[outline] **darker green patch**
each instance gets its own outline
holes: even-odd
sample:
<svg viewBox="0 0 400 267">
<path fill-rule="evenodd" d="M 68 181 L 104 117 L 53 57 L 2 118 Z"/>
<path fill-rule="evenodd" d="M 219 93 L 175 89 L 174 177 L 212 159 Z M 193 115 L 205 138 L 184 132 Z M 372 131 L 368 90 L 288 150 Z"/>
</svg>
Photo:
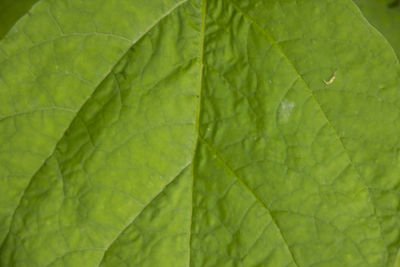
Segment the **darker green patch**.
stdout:
<svg viewBox="0 0 400 267">
<path fill-rule="evenodd" d="M 394 8 L 399 6 L 400 2 L 400 0 L 395 0 L 391 2 L 387 5 L 388 7 L 389 8 Z"/>
<path fill-rule="evenodd" d="M 33 4 L 34 4 L 39 0 L 0 0 L 0 39 L 3 38 L 16 22 L 18 20 L 31 8 Z"/>
</svg>

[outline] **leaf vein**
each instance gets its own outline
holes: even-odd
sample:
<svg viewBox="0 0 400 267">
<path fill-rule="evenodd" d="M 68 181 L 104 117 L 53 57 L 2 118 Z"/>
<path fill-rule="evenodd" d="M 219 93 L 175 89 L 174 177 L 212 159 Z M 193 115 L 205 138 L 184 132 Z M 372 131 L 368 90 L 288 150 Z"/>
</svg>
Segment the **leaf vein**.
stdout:
<svg viewBox="0 0 400 267">
<path fill-rule="evenodd" d="M 301 79 L 305 86 L 308 90 L 311 97 L 321 111 L 321 113 L 324 117 L 335 136 L 341 145 L 346 154 L 348 158 L 349 162 L 358 175 L 358 179 L 361 183 L 367 190 L 368 194 L 369 201 L 372 207 L 372 211 L 373 215 L 377 221 L 380 233 L 381 238 L 383 239 L 382 223 L 378 216 L 376 212 L 375 202 L 370 189 L 362 179 L 362 175 L 356 166 L 351 157 L 336 129 L 332 124 L 324 110 L 318 100 L 317 100 L 313 91 L 298 70 L 293 62 L 286 54 L 282 48 L 276 40 L 260 25 L 252 18 L 240 8 L 231 0 L 229 0 L 232 6 L 239 12 L 248 20 L 257 27 L 261 30 L 261 31 L 272 43 L 280 52 L 296 73 L 299 78 Z M 387 254 L 386 259 L 387 261 Z"/>
<path fill-rule="evenodd" d="M 189 248 L 188 257 L 188 267 L 191 263 L 191 243 L 193 223 L 193 208 L 194 174 L 194 163 L 197 152 L 197 148 L 199 143 L 200 113 L 201 109 L 201 101 L 202 85 L 204 66 L 204 48 L 205 30 L 206 12 L 207 4 L 206 0 L 202 0 L 201 5 L 201 15 L 200 36 L 199 69 L 199 84 L 197 93 L 198 99 L 196 110 L 195 125 L 194 129 L 195 131 L 195 141 L 192 161 L 191 174 L 191 203 L 190 218 L 188 238 L 188 250 Z"/>
<path fill-rule="evenodd" d="M 100 266 L 106 254 L 106 253 L 115 242 L 125 231 L 128 227 L 134 223 L 139 216 L 143 213 L 145 209 L 165 191 L 167 187 L 173 183 L 186 169 L 191 163 L 192 162 L 189 162 L 181 169 L 178 172 L 165 186 L 161 188 L 161 190 L 156 193 L 142 208 L 122 229 L 117 234 L 110 243 L 104 250 L 104 252 L 101 258 L 100 259 L 98 266 Z"/>
<path fill-rule="evenodd" d="M 13 211 L 11 215 L 11 220 L 8 229 L 7 233 L 1 241 L 0 250 L 1 251 L 10 233 L 11 227 L 14 220 L 17 209 L 21 206 L 22 200 L 31 184 L 33 183 L 34 178 L 45 164 L 50 157 L 54 154 L 57 147 L 59 143 L 74 121 L 77 117 L 79 113 L 85 105 L 93 96 L 96 91 L 104 80 L 110 75 L 112 71 L 124 57 L 129 50 L 139 41 L 151 31 L 154 27 L 158 25 L 161 20 L 162 20 L 170 14 L 180 6 L 189 0 L 183 0 L 178 2 L 173 6 L 153 23 L 141 34 L 134 40 L 132 40 L 132 44 L 127 48 L 115 62 L 115 64 L 112 64 L 109 70 L 105 73 L 104 77 L 100 80 L 94 88 L 92 92 L 85 100 L 82 104 L 80 108 L 76 111 L 76 115 L 72 118 L 70 122 L 64 130 L 58 141 L 54 146 L 51 152 L 38 168 L 33 174 L 30 179 L 27 185 L 23 191 L 16 206 Z"/>
<path fill-rule="evenodd" d="M 206 146 L 209 150 L 211 152 L 216 156 L 228 172 L 236 178 L 237 180 L 255 199 L 266 211 L 270 216 L 272 222 L 276 227 L 282 239 L 282 240 L 286 247 L 293 261 L 293 262 L 296 266 L 300 266 L 297 262 L 295 257 L 290 247 L 288 242 L 285 238 L 276 220 L 273 216 L 273 215 L 266 205 L 257 195 L 236 173 L 226 162 L 221 156 L 216 149 L 203 138 L 199 136 L 199 138 Z"/>
</svg>

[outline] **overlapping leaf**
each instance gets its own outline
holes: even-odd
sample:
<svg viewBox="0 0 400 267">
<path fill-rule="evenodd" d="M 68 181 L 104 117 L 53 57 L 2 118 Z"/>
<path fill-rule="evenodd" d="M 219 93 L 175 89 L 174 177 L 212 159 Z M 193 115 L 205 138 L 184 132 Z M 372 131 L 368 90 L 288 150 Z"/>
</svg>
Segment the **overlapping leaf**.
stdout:
<svg viewBox="0 0 400 267">
<path fill-rule="evenodd" d="M 397 54 L 398 58 L 400 56 L 400 1 L 399 0 L 355 0 L 355 2 L 360 8 L 363 13 L 370 23 L 376 27 L 387 39 L 390 43 Z"/>
<path fill-rule="evenodd" d="M 19 18 L 25 14 L 29 9 L 37 0 L 20 0 L 16 1 L 12 0 L 4 0 L 0 1 L 0 39 L 4 37 L 4 36 Z"/>
</svg>

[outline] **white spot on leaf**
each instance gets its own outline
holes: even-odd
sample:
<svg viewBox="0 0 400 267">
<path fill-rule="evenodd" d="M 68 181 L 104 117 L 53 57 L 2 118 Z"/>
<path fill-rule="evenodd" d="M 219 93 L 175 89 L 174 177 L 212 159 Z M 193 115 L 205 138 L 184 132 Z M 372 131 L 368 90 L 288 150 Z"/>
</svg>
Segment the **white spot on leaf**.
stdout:
<svg viewBox="0 0 400 267">
<path fill-rule="evenodd" d="M 285 99 L 281 103 L 279 111 L 279 117 L 281 122 L 286 122 L 288 121 L 294 107 L 295 107 L 295 103 Z"/>
</svg>

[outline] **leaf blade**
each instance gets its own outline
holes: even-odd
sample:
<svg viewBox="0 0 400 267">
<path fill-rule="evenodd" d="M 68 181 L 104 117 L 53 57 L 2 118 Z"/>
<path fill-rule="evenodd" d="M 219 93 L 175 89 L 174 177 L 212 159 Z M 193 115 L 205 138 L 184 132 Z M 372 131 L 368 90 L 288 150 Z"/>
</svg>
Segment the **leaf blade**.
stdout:
<svg viewBox="0 0 400 267">
<path fill-rule="evenodd" d="M 110 63 L 111 70 L 76 115 L 64 120 L 72 122 L 25 192 L 11 224 L 10 232 L 0 251 L 2 264 L 22 265 L 29 261 L 40 266 L 73 265 L 102 265 L 233 266 L 239 265 L 294 266 L 326 265 L 331 266 L 384 266 L 393 262 L 398 245 L 396 229 L 398 225 L 395 196 L 398 182 L 396 156 L 398 120 L 395 114 L 398 108 L 399 64 L 387 43 L 363 18 L 351 1 L 345 0 L 318 3 L 311 1 L 196 1 L 189 0 L 155 22 L 150 31 L 132 47 L 127 46 L 118 63 Z M 65 23 L 72 13 L 53 12 L 54 32 L 71 34 L 71 26 Z M 120 33 L 124 21 L 114 16 L 109 20 L 116 24 L 114 33 L 102 33 L 123 43 L 128 35 Z M 154 10 L 131 9 L 140 2 L 122 1 L 111 2 L 130 6 L 127 16 L 145 17 Z M 2 45 L 4 55 L 29 47 L 27 43 L 11 48 L 13 32 Z M 77 72 L 95 69 L 96 64 L 90 61 L 85 67 L 73 66 L 66 57 L 62 64 Z M 6 81 L 25 81 L 30 77 L 5 76 Z M 322 82 L 337 69 L 336 77 L 328 84 Z M 91 75 L 77 78 L 88 82 L 87 89 L 92 86 Z M 359 36 L 367 38 L 363 48 L 356 45 Z M 112 23 L 104 22 L 103 29 L 112 28 Z M 89 26 L 84 23 L 78 27 L 80 31 Z M 158 1 L 146 1 L 151 5 L 158 5 Z M 40 51 L 31 50 L 31 57 Z M 55 89 L 46 84 L 50 93 Z M 345 25 L 350 19 L 352 28 Z M 94 15 L 97 24 L 101 21 Z"/>
</svg>

